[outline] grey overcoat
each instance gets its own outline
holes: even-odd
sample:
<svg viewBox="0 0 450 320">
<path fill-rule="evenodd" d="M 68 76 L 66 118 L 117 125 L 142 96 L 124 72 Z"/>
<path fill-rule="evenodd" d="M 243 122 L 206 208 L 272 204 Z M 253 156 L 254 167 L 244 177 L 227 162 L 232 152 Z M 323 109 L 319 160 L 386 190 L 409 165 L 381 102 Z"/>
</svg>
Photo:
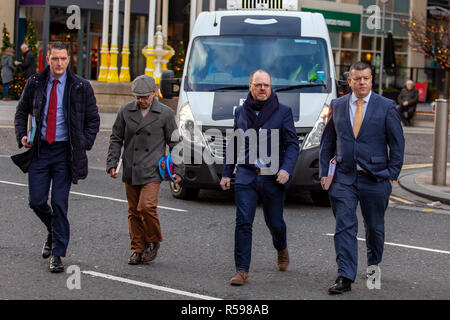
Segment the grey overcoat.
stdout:
<svg viewBox="0 0 450 320">
<path fill-rule="evenodd" d="M 122 167 L 122 181 L 135 185 L 142 185 L 152 182 L 161 181 L 158 166 L 160 158 L 166 154 L 166 145 L 168 145 L 170 152 L 179 141 L 179 137 L 173 111 L 168 107 L 161 103 L 155 98 L 147 115 L 143 118 L 137 102 L 132 102 L 123 106 L 119 111 L 112 129 L 106 167 L 107 173 L 112 168 L 116 168 L 121 154 L 121 148 L 124 147 L 122 158 L 123 162 Z M 175 164 L 173 173 L 184 176 L 184 164 Z M 174 160 L 177 155 L 173 155 Z"/>
<path fill-rule="evenodd" d="M 13 57 L 9 55 L 5 54 L 2 54 L 1 59 L 1 73 L 2 83 L 5 84 L 12 82 L 14 79 L 13 74 L 16 69 L 13 63 Z"/>
</svg>

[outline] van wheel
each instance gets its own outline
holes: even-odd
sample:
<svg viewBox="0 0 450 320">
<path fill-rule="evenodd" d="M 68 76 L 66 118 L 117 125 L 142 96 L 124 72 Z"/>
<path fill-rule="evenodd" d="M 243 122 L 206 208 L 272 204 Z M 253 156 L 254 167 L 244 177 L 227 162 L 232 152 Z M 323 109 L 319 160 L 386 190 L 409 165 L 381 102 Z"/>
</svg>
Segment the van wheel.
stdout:
<svg viewBox="0 0 450 320">
<path fill-rule="evenodd" d="M 200 190 L 199 188 L 186 188 L 186 187 L 179 184 L 175 184 L 172 182 L 170 182 L 170 187 L 173 197 L 180 199 L 187 200 L 193 200 L 197 199 L 199 194 Z"/>
<path fill-rule="evenodd" d="M 321 206 L 328 207 L 331 205 L 330 202 L 328 195 L 328 192 L 324 191 L 310 191 L 310 195 L 313 203 L 316 205 Z"/>
</svg>

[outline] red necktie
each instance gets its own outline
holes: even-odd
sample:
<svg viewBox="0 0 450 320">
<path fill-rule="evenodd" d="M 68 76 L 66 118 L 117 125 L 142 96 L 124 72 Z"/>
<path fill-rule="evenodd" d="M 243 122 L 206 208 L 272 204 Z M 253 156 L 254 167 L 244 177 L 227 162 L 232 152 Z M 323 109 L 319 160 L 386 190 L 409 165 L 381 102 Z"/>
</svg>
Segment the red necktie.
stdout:
<svg viewBox="0 0 450 320">
<path fill-rule="evenodd" d="M 56 126 L 57 104 L 57 85 L 59 82 L 59 80 L 53 80 L 53 85 L 51 90 L 49 103 L 47 115 L 47 120 L 46 135 L 45 140 L 50 144 L 55 141 L 56 131 Z"/>
</svg>

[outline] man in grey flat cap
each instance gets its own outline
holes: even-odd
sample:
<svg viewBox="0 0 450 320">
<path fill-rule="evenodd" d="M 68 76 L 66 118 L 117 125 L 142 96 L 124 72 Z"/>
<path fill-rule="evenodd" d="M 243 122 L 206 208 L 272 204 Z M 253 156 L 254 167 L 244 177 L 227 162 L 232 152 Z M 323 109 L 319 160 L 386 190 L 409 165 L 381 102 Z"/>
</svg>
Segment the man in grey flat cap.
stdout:
<svg viewBox="0 0 450 320">
<path fill-rule="evenodd" d="M 128 260 L 129 264 L 134 265 L 154 260 L 162 241 L 162 236 L 160 224 L 157 212 L 158 194 L 160 184 L 162 180 L 159 171 L 159 161 L 165 154 L 167 144 L 170 152 L 179 141 L 176 124 L 173 112 L 170 108 L 161 103 L 155 98 L 157 87 L 153 78 L 146 75 L 141 75 L 132 82 L 131 88 L 136 100 L 121 107 L 112 129 L 106 167 L 108 174 L 115 180 L 118 176 L 118 165 L 121 158 L 123 163 L 122 180 L 125 184 L 125 189 L 128 202 L 128 222 L 132 253 Z M 173 177 L 176 183 L 180 182 L 184 173 L 184 166 L 178 161 L 174 161 Z M 121 155 L 122 146 L 124 151 Z"/>
</svg>

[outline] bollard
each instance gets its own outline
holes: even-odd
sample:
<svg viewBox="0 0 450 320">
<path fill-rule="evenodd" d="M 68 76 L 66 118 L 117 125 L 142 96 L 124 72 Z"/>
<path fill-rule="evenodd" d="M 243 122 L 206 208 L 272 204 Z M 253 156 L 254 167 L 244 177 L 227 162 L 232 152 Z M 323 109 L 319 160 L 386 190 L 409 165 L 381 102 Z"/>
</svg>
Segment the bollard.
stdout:
<svg viewBox="0 0 450 320">
<path fill-rule="evenodd" d="M 434 136 L 433 158 L 432 177 L 432 184 L 435 185 L 446 186 L 446 175 L 448 140 L 448 101 L 444 99 L 437 99 L 435 106 Z"/>
</svg>

